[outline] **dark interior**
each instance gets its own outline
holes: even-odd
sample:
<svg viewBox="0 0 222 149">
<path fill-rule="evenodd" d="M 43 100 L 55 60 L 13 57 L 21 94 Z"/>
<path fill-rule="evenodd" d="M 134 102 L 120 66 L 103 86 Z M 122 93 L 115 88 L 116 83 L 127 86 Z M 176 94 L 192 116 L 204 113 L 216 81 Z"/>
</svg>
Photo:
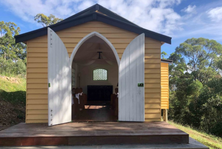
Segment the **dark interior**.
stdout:
<svg viewBox="0 0 222 149">
<path fill-rule="evenodd" d="M 108 102 L 106 101 L 111 101 L 111 96 L 113 92 L 113 86 L 109 85 L 88 85 L 87 88 L 87 97 L 88 97 L 87 101 L 91 102 L 92 101 L 103 101 Z"/>
</svg>

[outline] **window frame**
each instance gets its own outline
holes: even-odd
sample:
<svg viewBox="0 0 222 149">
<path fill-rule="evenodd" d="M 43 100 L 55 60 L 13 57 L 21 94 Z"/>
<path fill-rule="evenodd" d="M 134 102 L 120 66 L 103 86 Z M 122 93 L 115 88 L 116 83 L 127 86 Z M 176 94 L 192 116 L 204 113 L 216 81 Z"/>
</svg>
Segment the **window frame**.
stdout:
<svg viewBox="0 0 222 149">
<path fill-rule="evenodd" d="M 103 68 L 95 68 L 94 70 L 93 68 L 92 75 L 92 80 L 95 81 L 108 81 L 108 70 Z M 106 70 L 107 75 L 107 79 L 105 80 L 94 80 L 94 71 L 96 70 L 99 69 Z"/>
</svg>

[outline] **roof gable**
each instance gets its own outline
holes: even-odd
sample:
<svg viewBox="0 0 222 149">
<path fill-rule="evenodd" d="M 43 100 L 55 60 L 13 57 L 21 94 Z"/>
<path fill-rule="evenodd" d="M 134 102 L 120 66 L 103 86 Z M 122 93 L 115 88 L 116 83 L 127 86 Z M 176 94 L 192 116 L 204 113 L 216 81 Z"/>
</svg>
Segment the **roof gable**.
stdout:
<svg viewBox="0 0 222 149">
<path fill-rule="evenodd" d="M 171 37 L 166 36 L 155 32 L 150 31 L 138 26 L 135 24 L 118 15 L 107 9 L 97 4 L 96 4 L 66 19 L 56 24 L 48 26 L 49 27 L 56 32 L 67 28 L 75 26 L 92 21 L 98 21 L 114 26 L 118 27 L 125 30 L 139 34 L 144 33 L 146 37 L 149 37 L 159 41 L 164 42 L 171 44 Z M 22 42 L 38 37 L 43 36 L 47 34 L 47 27 L 45 27 L 26 33 L 16 36 L 15 35 L 16 42 Z"/>
<path fill-rule="evenodd" d="M 96 4 L 76 14 L 65 19 L 58 23 L 63 23 L 74 20 L 79 17 L 95 12 L 102 14 L 106 16 L 108 16 L 124 22 L 127 23 L 132 24 L 130 25 L 134 25 L 138 27 L 137 25 L 124 18 L 113 12 L 109 10 L 98 4 Z"/>
</svg>

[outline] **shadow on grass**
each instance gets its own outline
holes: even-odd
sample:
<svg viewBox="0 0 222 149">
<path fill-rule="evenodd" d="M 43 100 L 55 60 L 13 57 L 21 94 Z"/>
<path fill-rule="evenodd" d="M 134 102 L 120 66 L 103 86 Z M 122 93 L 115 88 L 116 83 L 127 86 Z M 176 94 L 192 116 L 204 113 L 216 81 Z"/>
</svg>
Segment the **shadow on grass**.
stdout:
<svg viewBox="0 0 222 149">
<path fill-rule="evenodd" d="M 19 91 L 11 92 L 7 92 L 1 89 L 0 90 L 0 126 L 0 130 L 25 121 L 25 114 L 26 96 L 26 91 Z"/>
<path fill-rule="evenodd" d="M 26 104 L 26 91 L 19 91 L 11 92 L 7 92 L 1 89 L 0 90 L 0 99 L 4 100 L 5 101 L 9 102 L 13 104 L 19 104 L 25 106 Z"/>
</svg>

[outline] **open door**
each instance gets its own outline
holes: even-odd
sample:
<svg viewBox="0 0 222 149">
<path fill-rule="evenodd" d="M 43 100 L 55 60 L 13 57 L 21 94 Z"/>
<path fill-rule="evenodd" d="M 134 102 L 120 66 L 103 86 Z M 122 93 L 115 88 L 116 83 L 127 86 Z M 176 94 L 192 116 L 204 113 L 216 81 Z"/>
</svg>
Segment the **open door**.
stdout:
<svg viewBox="0 0 222 149">
<path fill-rule="evenodd" d="M 52 29 L 48 28 L 48 125 L 50 126 L 58 124 L 66 123 L 67 122 L 71 122 L 71 71 L 69 61 L 69 56 L 65 47 L 62 41 L 59 37 Z"/>
<path fill-rule="evenodd" d="M 145 116 L 144 109 L 144 62 L 145 36 L 146 35 L 142 34 L 138 36 L 127 46 L 127 47 L 124 52 L 121 59 L 119 69 L 119 121 L 134 121 L 143 122 L 145 119 L 144 114 Z"/>
</svg>

